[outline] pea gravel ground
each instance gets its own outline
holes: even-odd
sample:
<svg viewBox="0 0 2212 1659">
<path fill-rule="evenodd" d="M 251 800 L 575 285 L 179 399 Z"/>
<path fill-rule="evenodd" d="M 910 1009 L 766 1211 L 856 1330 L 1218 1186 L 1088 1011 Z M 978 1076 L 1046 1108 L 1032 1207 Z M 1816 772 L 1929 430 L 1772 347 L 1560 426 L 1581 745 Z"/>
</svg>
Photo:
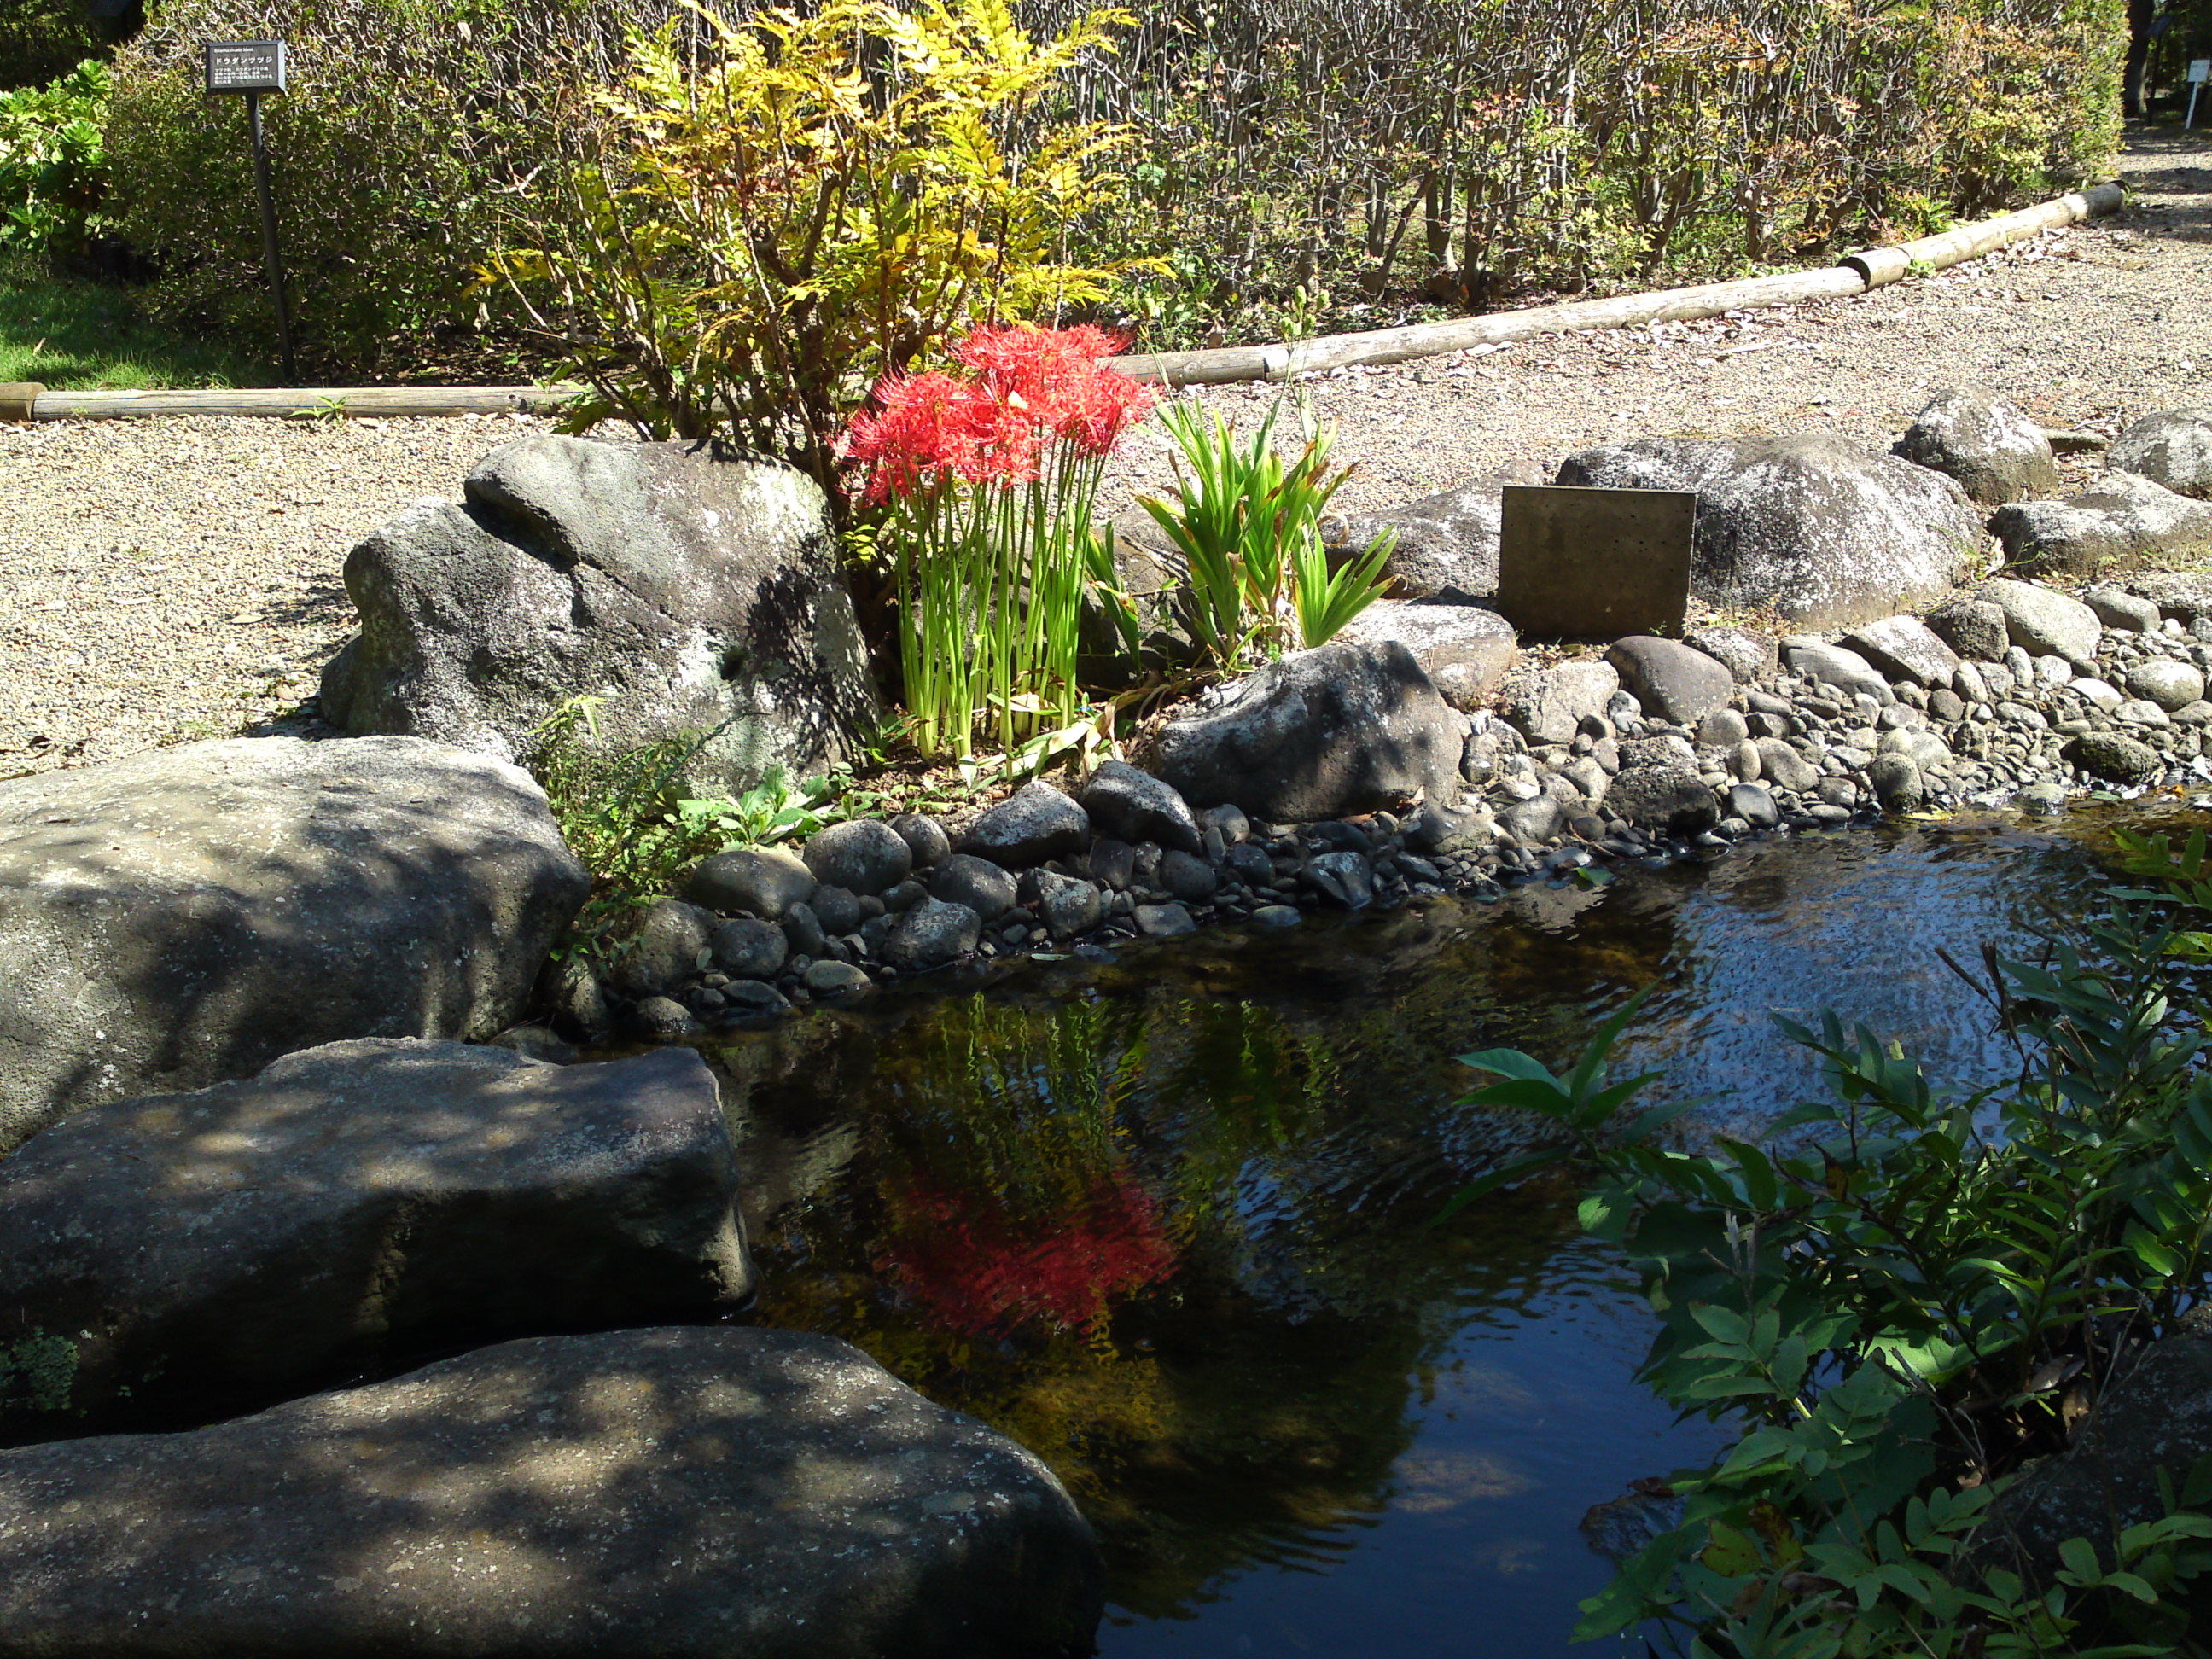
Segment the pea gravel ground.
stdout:
<svg viewBox="0 0 2212 1659">
<path fill-rule="evenodd" d="M 1306 387 L 1316 415 L 1339 429 L 1338 458 L 1359 465 L 1341 505 L 1376 507 L 1449 487 L 1514 460 L 1555 462 L 1577 447 L 1638 436 L 1827 431 L 1886 447 L 1935 389 L 1977 383 L 2015 398 L 2049 424 L 2111 432 L 2160 406 L 2212 401 L 2212 140 L 2168 134 L 2138 136 L 2123 165 L 2136 195 L 2124 214 L 1860 298 L 1691 325 L 1534 341 L 1497 350 L 1313 379 Z M 457 493 L 459 477 L 487 450 L 545 423 L 511 417 L 314 423 L 202 418 L 0 428 L 0 777 L 111 758 L 155 745 L 238 732 L 313 728 L 301 714 L 319 670 L 352 626 L 339 574 L 348 549 L 411 500 Z M 1145 432 L 1116 469 L 1115 490 L 1166 482 L 1166 441 Z M 1241 420 L 1255 419 L 1279 389 L 1237 386 L 1206 394 Z"/>
</svg>

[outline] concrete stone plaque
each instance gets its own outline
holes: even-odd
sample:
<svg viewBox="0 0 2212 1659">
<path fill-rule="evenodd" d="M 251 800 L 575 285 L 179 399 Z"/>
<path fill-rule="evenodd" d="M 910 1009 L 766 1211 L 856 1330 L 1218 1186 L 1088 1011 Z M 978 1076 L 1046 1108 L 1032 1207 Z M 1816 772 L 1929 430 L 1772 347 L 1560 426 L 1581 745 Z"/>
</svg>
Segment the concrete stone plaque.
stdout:
<svg viewBox="0 0 2212 1659">
<path fill-rule="evenodd" d="M 286 46 L 281 40 L 209 43 L 205 45 L 205 89 L 209 94 L 285 93 L 288 69 Z"/>
<path fill-rule="evenodd" d="M 1610 640 L 1633 634 L 1680 635 L 1686 616 L 1697 497 L 1694 492 L 1550 486 L 1507 486 L 1503 489 L 1498 610 L 1527 639 Z"/>
</svg>

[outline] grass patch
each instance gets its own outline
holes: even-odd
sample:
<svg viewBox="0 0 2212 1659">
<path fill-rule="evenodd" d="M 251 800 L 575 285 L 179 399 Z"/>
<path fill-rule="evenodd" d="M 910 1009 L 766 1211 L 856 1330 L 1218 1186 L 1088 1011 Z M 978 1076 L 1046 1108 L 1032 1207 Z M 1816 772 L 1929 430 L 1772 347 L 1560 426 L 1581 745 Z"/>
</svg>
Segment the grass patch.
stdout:
<svg viewBox="0 0 2212 1659">
<path fill-rule="evenodd" d="M 34 259 L 0 260 L 0 381 L 36 381 L 58 390 L 198 388 L 274 384 L 273 371 L 216 345 L 190 339 L 145 319 L 132 289 L 54 276 Z"/>
</svg>

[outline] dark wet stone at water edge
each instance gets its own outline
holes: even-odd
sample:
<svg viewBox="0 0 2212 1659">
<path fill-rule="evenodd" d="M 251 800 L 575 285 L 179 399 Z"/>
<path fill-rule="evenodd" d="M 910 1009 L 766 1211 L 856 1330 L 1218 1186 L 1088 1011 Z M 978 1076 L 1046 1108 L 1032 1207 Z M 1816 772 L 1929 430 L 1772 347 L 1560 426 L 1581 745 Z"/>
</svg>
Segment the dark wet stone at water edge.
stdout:
<svg viewBox="0 0 2212 1659">
<path fill-rule="evenodd" d="M 605 1064 L 556 1066 L 490 1046 L 370 1039 L 287 1055 L 251 1080 L 94 1107 L 36 1136 L 0 1167 L 0 1353 L 45 1334 L 69 1343 L 73 1375 L 61 1407 L 111 1422 L 118 1409 L 172 1422 L 179 1412 L 243 1409 L 459 1338 L 480 1341 L 567 1326 L 714 1316 L 733 1310 L 751 1285 L 736 1211 L 738 1168 L 714 1079 L 695 1054 L 680 1048 Z M 0 1431 L 44 1437 L 83 1430 L 70 1413 L 13 1413 L 0 1401 Z"/>
<path fill-rule="evenodd" d="M 488 1654 L 580 1654 L 636 1659 L 1021 1659 L 1086 1650 L 1103 1607 L 1103 1568 L 1091 1529 L 1042 1462 L 981 1424 L 927 1401 L 856 1349 L 828 1336 L 765 1329 L 663 1328 L 508 1342 L 372 1387 L 315 1396 L 189 1434 L 89 1439 L 0 1452 L 0 1643 L 52 1659 L 171 1659 L 182 1653 L 361 1653 L 475 1659 Z"/>
</svg>

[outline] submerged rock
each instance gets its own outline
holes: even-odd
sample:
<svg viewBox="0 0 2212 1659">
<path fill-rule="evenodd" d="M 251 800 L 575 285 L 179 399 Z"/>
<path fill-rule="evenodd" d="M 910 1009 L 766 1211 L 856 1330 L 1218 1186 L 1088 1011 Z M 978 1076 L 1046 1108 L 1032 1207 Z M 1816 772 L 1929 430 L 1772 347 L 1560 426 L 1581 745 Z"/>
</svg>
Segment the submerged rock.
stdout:
<svg viewBox="0 0 2212 1659">
<path fill-rule="evenodd" d="M 206 1412 L 256 1407 L 337 1376 L 441 1345 L 641 1319 L 708 1318 L 737 1306 L 751 1281 L 736 1212 L 738 1171 L 714 1079 L 695 1052 L 678 1048 L 605 1064 L 556 1066 L 497 1047 L 369 1039 L 288 1054 L 248 1081 L 95 1106 L 35 1136 L 0 1167 L 0 1351 L 43 1337 L 65 1339 L 73 1352 L 67 1404 L 75 1413 Z M 74 1417 L 11 1412 L 0 1400 L 0 1427 L 19 1436 L 83 1432 Z"/>
<path fill-rule="evenodd" d="M 254 1073 L 287 1052 L 340 1039 L 373 1036 L 489 1038 L 518 1021 L 549 951 L 587 896 L 590 878 L 565 846 L 539 787 L 518 768 L 442 744 L 405 737 L 310 743 L 274 737 L 179 745 L 107 763 L 0 783 L 0 1152 L 74 1109 L 158 1090 L 191 1089 Z"/>
<path fill-rule="evenodd" d="M 1015 1659 L 1086 1650 L 1103 1607 L 1103 1565 L 1089 1526 L 1040 1459 L 976 1421 L 927 1401 L 856 1349 L 828 1336 L 764 1328 L 666 1328 L 507 1342 L 370 1387 L 314 1396 L 192 1433 L 95 1438 L 0 1452 L 0 1629 L 8 1645 L 58 1659 L 172 1659 L 179 1654 L 346 1653 L 475 1659 L 491 1655 L 591 1654 L 597 1659 Z"/>
</svg>

